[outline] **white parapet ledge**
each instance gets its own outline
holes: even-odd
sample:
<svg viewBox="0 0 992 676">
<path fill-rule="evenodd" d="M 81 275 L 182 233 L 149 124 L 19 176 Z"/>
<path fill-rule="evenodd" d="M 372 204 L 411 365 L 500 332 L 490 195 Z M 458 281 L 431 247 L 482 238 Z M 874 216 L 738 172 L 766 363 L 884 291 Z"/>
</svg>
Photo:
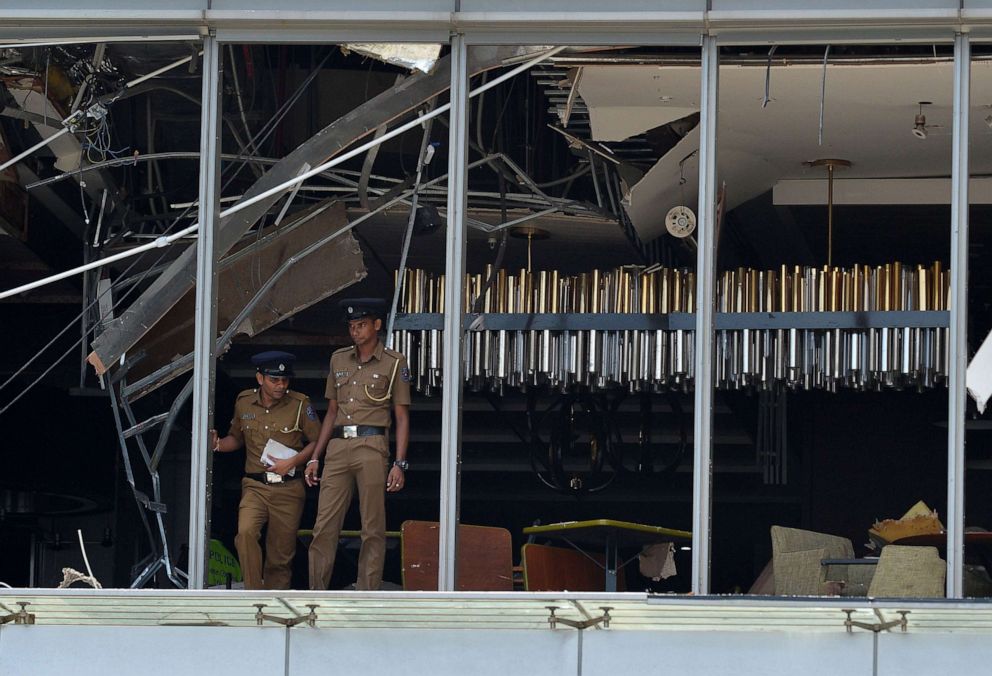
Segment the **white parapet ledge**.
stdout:
<svg viewBox="0 0 992 676">
<path fill-rule="evenodd" d="M 310 605 L 315 606 L 315 627 L 326 629 L 504 629 L 531 630 L 548 628 L 549 606 L 556 607 L 555 616 L 579 621 L 600 615 L 609 607 L 609 631 L 694 631 L 844 633 L 847 618 L 868 624 L 899 619 L 905 611 L 910 632 L 987 632 L 992 623 L 992 606 L 985 599 L 972 601 L 817 597 L 789 598 L 738 596 L 649 595 L 644 593 L 492 592 L 326 592 L 294 591 L 66 589 L 0 589 L 0 615 L 19 611 L 21 602 L 27 603 L 24 612 L 33 613 L 35 625 L 146 626 L 256 626 L 257 604 L 265 604 L 265 613 L 288 619 L 308 614 Z"/>
</svg>

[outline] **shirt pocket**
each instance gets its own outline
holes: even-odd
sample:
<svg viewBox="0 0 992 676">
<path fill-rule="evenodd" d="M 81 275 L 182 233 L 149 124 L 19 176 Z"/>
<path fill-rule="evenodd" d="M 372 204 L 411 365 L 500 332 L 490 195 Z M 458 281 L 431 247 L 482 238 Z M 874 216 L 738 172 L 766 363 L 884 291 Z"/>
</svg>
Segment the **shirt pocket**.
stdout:
<svg viewBox="0 0 992 676">
<path fill-rule="evenodd" d="M 365 390 L 368 395 L 375 398 L 380 398 L 386 395 L 388 388 L 388 378 L 379 374 L 371 374 L 365 385 Z"/>
<path fill-rule="evenodd" d="M 240 423 L 243 436 L 247 439 L 256 439 L 260 433 L 260 426 L 257 420 L 242 420 Z"/>
</svg>

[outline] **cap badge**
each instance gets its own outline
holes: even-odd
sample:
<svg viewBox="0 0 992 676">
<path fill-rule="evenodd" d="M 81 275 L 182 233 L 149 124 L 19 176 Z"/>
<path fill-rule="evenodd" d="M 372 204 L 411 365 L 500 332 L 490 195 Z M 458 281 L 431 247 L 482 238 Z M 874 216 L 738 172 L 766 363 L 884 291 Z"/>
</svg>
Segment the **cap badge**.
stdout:
<svg viewBox="0 0 992 676">
<path fill-rule="evenodd" d="M 278 368 L 280 372 L 285 371 L 285 365 L 283 364 L 279 364 Z"/>
</svg>

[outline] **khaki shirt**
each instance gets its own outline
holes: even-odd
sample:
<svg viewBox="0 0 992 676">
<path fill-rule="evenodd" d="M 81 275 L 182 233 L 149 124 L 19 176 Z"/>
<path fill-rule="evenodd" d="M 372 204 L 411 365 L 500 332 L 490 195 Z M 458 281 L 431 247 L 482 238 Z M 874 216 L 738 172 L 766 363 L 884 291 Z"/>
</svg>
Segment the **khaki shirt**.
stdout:
<svg viewBox="0 0 992 676">
<path fill-rule="evenodd" d="M 260 458 L 266 444 L 270 438 L 298 451 L 306 445 L 303 441 L 316 441 L 320 431 L 320 421 L 307 396 L 293 391 L 287 391 L 285 396 L 268 409 L 261 405 L 257 388 L 243 391 L 237 397 L 229 433 L 246 447 L 245 473 L 258 473 L 266 471 L 266 467 L 261 463 Z"/>
<path fill-rule="evenodd" d="M 356 424 L 390 427 L 391 423 L 390 411 L 393 405 L 410 405 L 410 374 L 406 359 L 402 354 L 386 348 L 379 342 L 369 361 L 360 364 L 355 346 L 334 351 L 330 360 L 330 369 L 325 393 L 328 400 L 338 401 L 338 413 L 333 425 L 338 426 Z"/>
</svg>

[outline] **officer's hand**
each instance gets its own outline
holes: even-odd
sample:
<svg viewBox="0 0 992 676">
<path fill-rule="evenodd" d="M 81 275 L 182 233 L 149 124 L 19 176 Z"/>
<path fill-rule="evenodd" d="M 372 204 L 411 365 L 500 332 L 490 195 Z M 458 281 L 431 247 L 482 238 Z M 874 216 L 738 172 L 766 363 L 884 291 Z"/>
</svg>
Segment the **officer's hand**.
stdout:
<svg viewBox="0 0 992 676">
<path fill-rule="evenodd" d="M 269 471 L 284 476 L 288 474 L 295 466 L 292 459 L 290 458 L 276 461 L 268 467 L 267 471 Z"/>
<path fill-rule="evenodd" d="M 390 470 L 387 479 L 387 492 L 399 492 L 403 487 L 405 479 L 404 472 L 398 467 L 394 465 Z"/>
<path fill-rule="evenodd" d="M 320 479 L 318 472 L 319 463 L 313 462 L 307 465 L 303 475 L 307 485 L 312 487 L 317 485 L 319 483 Z"/>
<path fill-rule="evenodd" d="M 211 450 L 216 452 L 218 447 L 219 439 L 217 431 L 214 429 L 209 429 L 209 447 Z"/>
</svg>

